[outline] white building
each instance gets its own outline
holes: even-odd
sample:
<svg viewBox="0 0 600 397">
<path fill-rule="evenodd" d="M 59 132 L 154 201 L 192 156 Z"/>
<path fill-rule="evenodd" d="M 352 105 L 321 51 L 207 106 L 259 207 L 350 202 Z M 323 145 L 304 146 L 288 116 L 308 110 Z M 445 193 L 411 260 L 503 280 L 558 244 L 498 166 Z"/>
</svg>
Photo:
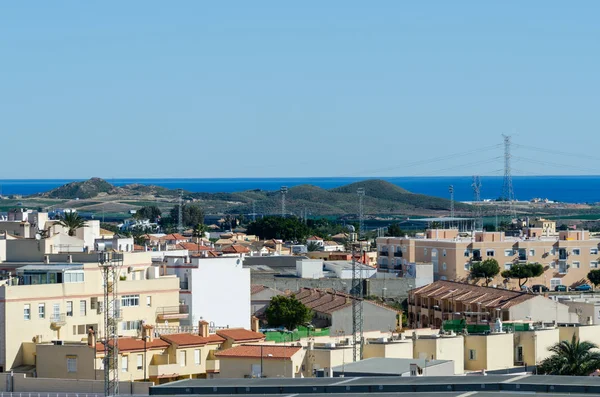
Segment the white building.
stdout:
<svg viewBox="0 0 600 397">
<path fill-rule="evenodd" d="M 296 270 L 297 276 L 301 278 L 318 279 L 323 278 L 323 260 L 317 259 L 313 260 L 309 259 L 304 259 L 296 261 Z"/>
<path fill-rule="evenodd" d="M 353 277 L 352 261 L 325 261 L 324 264 L 325 270 L 327 270 L 335 273 L 336 277 L 343 279 L 352 279 Z M 367 265 L 361 264 L 357 262 L 356 265 L 362 272 L 362 278 L 367 278 L 376 277 L 377 269 Z"/>
<path fill-rule="evenodd" d="M 187 325 L 195 325 L 198 321 L 203 320 L 213 323 L 217 327 L 242 328 L 251 329 L 251 294 L 250 269 L 243 267 L 243 259 L 237 257 L 203 258 L 193 257 L 189 263 L 185 257 L 168 257 L 167 274 L 176 274 L 180 279 L 180 299 L 184 304 L 189 306 L 190 314 Z"/>
</svg>

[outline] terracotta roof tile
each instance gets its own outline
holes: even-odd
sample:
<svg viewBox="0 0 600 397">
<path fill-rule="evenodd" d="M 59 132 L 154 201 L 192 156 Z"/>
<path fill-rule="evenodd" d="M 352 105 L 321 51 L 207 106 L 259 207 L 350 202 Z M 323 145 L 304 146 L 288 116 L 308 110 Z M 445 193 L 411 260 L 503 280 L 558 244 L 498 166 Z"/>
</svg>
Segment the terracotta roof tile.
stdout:
<svg viewBox="0 0 600 397">
<path fill-rule="evenodd" d="M 265 338 L 264 334 L 241 328 L 232 328 L 228 329 L 217 330 L 216 334 L 225 338 L 234 340 L 235 341 L 242 341 L 257 340 Z"/>
<path fill-rule="evenodd" d="M 264 360 L 273 359 L 289 359 L 303 348 L 300 346 L 288 346 L 268 345 L 243 345 L 235 347 L 216 353 L 215 356 L 221 358 L 231 357 L 246 358 L 260 358 L 262 349 L 262 356 Z"/>
<path fill-rule="evenodd" d="M 202 251 L 212 251 L 215 249 L 214 248 L 200 244 L 196 243 L 188 242 L 183 242 L 176 245 L 179 247 L 186 250 L 191 251 L 197 251 L 195 252 Z"/>
<path fill-rule="evenodd" d="M 261 292 L 267 288 L 266 286 L 253 284 L 252 286 L 251 284 L 251 295 Z"/>
<path fill-rule="evenodd" d="M 249 253 L 250 251 L 248 248 L 243 246 L 239 244 L 234 244 L 230 246 L 223 249 L 222 250 L 223 253 Z"/>
<path fill-rule="evenodd" d="M 357 298 L 342 292 L 332 290 L 328 290 L 305 288 L 303 288 L 295 294 L 296 299 L 314 311 L 317 312 L 330 314 L 334 312 L 345 308 L 352 305 L 353 300 Z M 366 302 L 386 309 L 392 311 L 397 312 L 397 310 L 377 302 L 369 301 L 364 301 Z"/>
<path fill-rule="evenodd" d="M 173 234 L 170 234 L 160 237 L 160 240 L 164 241 L 169 240 L 188 240 L 188 238 L 180 234 L 176 233 L 171 233 Z"/>
<path fill-rule="evenodd" d="M 179 346 L 198 346 L 215 343 L 221 343 L 225 341 L 225 338 L 215 334 L 212 334 L 207 337 L 203 337 L 195 334 L 185 333 L 178 334 L 174 334 L 162 335 L 161 338 L 167 342 L 175 344 Z"/>
<path fill-rule="evenodd" d="M 121 351 L 144 351 L 144 343 L 143 339 L 134 338 L 128 337 L 118 338 L 118 349 Z M 146 349 L 165 349 L 171 345 L 167 342 L 158 338 L 151 341 L 146 342 Z M 97 352 L 104 352 L 104 345 L 99 342 L 96 345 Z"/>
</svg>

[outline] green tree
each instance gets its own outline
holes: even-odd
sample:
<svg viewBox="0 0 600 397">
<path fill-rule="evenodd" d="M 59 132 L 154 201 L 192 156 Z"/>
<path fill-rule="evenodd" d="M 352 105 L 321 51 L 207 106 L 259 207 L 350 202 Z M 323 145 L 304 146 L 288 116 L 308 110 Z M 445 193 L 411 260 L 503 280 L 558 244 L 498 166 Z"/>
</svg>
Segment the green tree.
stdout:
<svg viewBox="0 0 600 397">
<path fill-rule="evenodd" d="M 281 239 L 285 241 L 296 240 L 302 240 L 309 236 L 311 232 L 310 228 L 297 218 L 295 217 L 289 217 L 283 218 L 279 216 L 267 216 L 249 224 L 247 228 L 247 234 L 256 235 L 263 239 Z"/>
<path fill-rule="evenodd" d="M 68 229 L 68 236 L 75 236 L 77 230 L 81 228 L 86 227 L 86 221 L 76 212 L 72 211 L 70 212 L 66 212 L 63 216 L 58 223 L 62 226 Z"/>
<path fill-rule="evenodd" d="M 544 269 L 542 265 L 538 263 L 527 263 L 525 264 L 516 264 L 512 265 L 510 270 L 506 270 L 501 273 L 502 277 L 506 278 L 517 279 L 519 284 L 520 288 L 527 283 L 528 279 L 538 277 L 542 275 L 544 271 Z M 525 280 L 522 283 L 521 280 Z"/>
<path fill-rule="evenodd" d="M 307 323 L 312 319 L 313 315 L 312 311 L 306 306 L 296 299 L 294 295 L 290 296 L 280 295 L 282 296 L 274 296 L 271 300 L 269 305 L 265 312 L 269 326 L 277 327 L 282 326 L 291 331 L 295 329 L 300 325 Z"/>
<path fill-rule="evenodd" d="M 493 224 L 488 224 L 490 223 L 486 224 L 483 227 L 484 230 L 490 232 L 495 232 L 496 230 L 496 226 Z"/>
<path fill-rule="evenodd" d="M 596 287 L 600 284 L 600 269 L 594 269 L 596 270 L 591 270 L 587 275 L 588 280 Z"/>
<path fill-rule="evenodd" d="M 136 219 L 148 219 L 151 221 L 155 221 L 161 217 L 162 213 L 160 209 L 156 206 L 154 205 L 150 205 L 152 206 L 144 206 L 137 210 L 135 215 Z"/>
<path fill-rule="evenodd" d="M 204 224 L 204 211 L 199 205 L 195 204 L 183 204 L 182 209 L 182 221 L 184 227 L 192 227 L 198 224 Z M 178 217 L 179 205 L 175 205 L 170 211 L 170 215 L 171 223 L 177 220 L 178 222 Z"/>
<path fill-rule="evenodd" d="M 197 224 L 194 228 L 191 236 L 197 239 L 204 238 L 205 235 L 203 234 L 206 232 L 207 228 L 205 224 Z"/>
<path fill-rule="evenodd" d="M 394 224 L 389 225 L 387 229 L 386 236 L 395 237 L 403 237 L 404 233 L 400 227 L 401 226 L 397 223 L 392 223 Z"/>
<path fill-rule="evenodd" d="M 500 273 L 500 268 L 498 263 L 494 258 L 490 258 L 480 262 L 476 262 L 472 264 L 470 272 L 471 277 L 475 279 L 482 278 L 485 280 L 485 285 L 488 286 L 490 280 Z"/>
<path fill-rule="evenodd" d="M 553 354 L 541 362 L 538 368 L 538 374 L 555 375 L 578 376 L 588 376 L 597 369 L 600 368 L 600 352 L 597 351 L 598 346 L 594 343 L 578 340 L 574 334 L 571 341 L 563 341 L 559 342 L 548 349 Z"/>
<path fill-rule="evenodd" d="M 314 242 L 310 242 L 307 246 L 307 250 L 310 252 L 319 251 L 321 248 L 318 244 Z"/>
</svg>

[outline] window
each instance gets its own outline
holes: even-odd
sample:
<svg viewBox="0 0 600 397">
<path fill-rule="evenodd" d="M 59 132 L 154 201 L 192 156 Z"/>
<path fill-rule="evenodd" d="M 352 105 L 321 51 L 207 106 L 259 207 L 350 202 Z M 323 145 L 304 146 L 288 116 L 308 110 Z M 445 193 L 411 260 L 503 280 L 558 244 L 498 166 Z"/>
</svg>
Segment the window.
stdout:
<svg viewBox="0 0 600 397">
<path fill-rule="evenodd" d="M 150 296 L 146 296 L 146 305 L 147 307 L 151 307 L 152 306 L 151 301 L 152 301 L 152 297 Z"/>
<path fill-rule="evenodd" d="M 494 257 L 494 250 L 486 250 L 486 256 L 490 257 Z"/>
<path fill-rule="evenodd" d="M 64 281 L 65 283 L 69 283 L 84 282 L 84 273 L 82 272 L 65 272 L 64 275 Z"/>
<path fill-rule="evenodd" d="M 195 349 L 194 352 L 194 364 L 196 365 L 200 365 L 201 363 L 200 349 Z"/>
<path fill-rule="evenodd" d="M 90 300 L 90 309 L 93 310 L 97 310 L 98 297 L 91 297 Z"/>
<path fill-rule="evenodd" d="M 447 268 L 447 266 L 445 262 L 442 264 L 442 269 L 445 271 Z"/>
<path fill-rule="evenodd" d="M 45 317 L 45 304 L 41 303 L 39 304 L 38 305 L 38 316 L 40 319 L 44 319 Z"/>
<path fill-rule="evenodd" d="M 66 304 L 67 305 L 66 312 L 66 316 L 73 316 L 73 302 L 71 301 L 67 301 Z"/>
<path fill-rule="evenodd" d="M 86 300 L 80 300 L 80 316 L 86 316 L 87 303 Z"/>
<path fill-rule="evenodd" d="M 426 249 L 428 248 L 424 248 L 424 255 L 427 255 L 428 250 Z"/>
<path fill-rule="evenodd" d="M 590 263 L 590 268 L 598 268 L 598 261 L 593 261 L 591 262 Z"/>
<path fill-rule="evenodd" d="M 596 248 L 590 248 L 590 254 L 593 255 L 597 255 L 598 253 L 598 249 Z"/>
<path fill-rule="evenodd" d="M 464 251 L 464 257 L 468 257 L 470 256 L 470 252 L 468 249 Z"/>
<path fill-rule="evenodd" d="M 580 262 L 576 261 L 575 260 L 572 264 L 572 267 L 575 268 L 579 268 L 580 266 Z"/>
<path fill-rule="evenodd" d="M 470 271 L 470 263 L 468 262 L 464 264 L 464 270 L 466 271 Z"/>
<path fill-rule="evenodd" d="M 138 370 L 142 370 L 143 368 L 143 356 L 142 354 L 138 354 L 136 357 L 137 366 L 136 364 L 137 371 Z"/>
<path fill-rule="evenodd" d="M 575 248 L 572 250 L 572 254 L 575 255 L 580 255 L 580 250 L 581 249 Z"/>
<path fill-rule="evenodd" d="M 514 251 L 511 249 L 506 249 L 504 252 L 505 257 L 509 257 L 514 255 Z"/>
<path fill-rule="evenodd" d="M 135 320 L 131 321 L 125 321 L 121 322 L 121 328 L 123 331 L 132 330 L 138 330 L 140 329 L 141 321 L 139 320 Z"/>
<path fill-rule="evenodd" d="M 123 372 L 127 372 L 128 370 L 128 356 L 122 356 L 121 359 L 121 371 Z"/>
<path fill-rule="evenodd" d="M 476 350 L 472 349 L 470 349 L 469 352 L 469 360 L 474 360 L 478 359 L 475 357 L 477 356 L 476 354 Z"/>
<path fill-rule="evenodd" d="M 139 306 L 139 295 L 123 295 L 121 299 L 121 305 L 122 307 L 126 307 Z"/>
<path fill-rule="evenodd" d="M 529 252 L 529 256 L 531 257 L 535 256 L 535 251 L 534 249 L 530 249 Z"/>
<path fill-rule="evenodd" d="M 443 249 L 443 256 L 445 257 L 447 254 L 446 249 Z"/>
<path fill-rule="evenodd" d="M 187 366 L 186 365 L 186 351 L 180 351 L 179 354 L 179 362 L 181 367 Z"/>
<path fill-rule="evenodd" d="M 443 280 L 447 280 L 447 277 L 445 276 L 441 276 L 440 279 Z"/>
<path fill-rule="evenodd" d="M 504 264 L 504 269 L 506 270 L 510 270 L 512 265 L 512 262 L 509 262 Z"/>
<path fill-rule="evenodd" d="M 24 320 L 30 320 L 31 316 L 31 311 L 30 313 L 31 307 L 30 309 L 30 304 L 25 304 L 24 307 Z"/>
<path fill-rule="evenodd" d="M 78 372 L 77 371 L 77 357 L 75 356 L 67 356 L 67 372 L 72 373 Z"/>
<path fill-rule="evenodd" d="M 58 319 L 60 316 L 60 304 L 58 303 L 54 303 L 53 306 L 53 311 L 52 315 L 54 319 Z"/>
<path fill-rule="evenodd" d="M 552 278 L 550 281 L 550 286 L 551 290 L 554 290 L 555 287 L 559 285 L 561 285 L 561 279 L 559 278 Z"/>
</svg>

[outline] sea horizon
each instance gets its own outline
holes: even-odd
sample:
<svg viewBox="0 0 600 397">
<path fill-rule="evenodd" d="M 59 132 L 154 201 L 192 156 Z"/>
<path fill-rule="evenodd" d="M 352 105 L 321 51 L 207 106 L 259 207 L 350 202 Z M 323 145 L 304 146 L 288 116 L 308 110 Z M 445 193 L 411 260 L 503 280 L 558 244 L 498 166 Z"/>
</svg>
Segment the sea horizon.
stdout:
<svg viewBox="0 0 600 397">
<path fill-rule="evenodd" d="M 329 189 L 356 182 L 372 179 L 381 179 L 401 187 L 413 193 L 449 198 L 448 188 L 451 184 L 454 188 L 454 194 L 457 201 L 473 201 L 472 176 L 421 176 L 387 177 L 353 177 L 264 177 L 242 178 L 227 177 L 219 178 L 102 178 L 115 186 L 133 184 L 156 185 L 171 189 L 181 189 L 192 192 L 215 193 L 219 192 L 230 193 L 257 189 L 274 191 L 283 186 L 291 187 L 308 184 Z M 600 202 L 600 175 L 546 175 L 542 176 L 512 176 L 516 200 L 526 201 L 537 198 L 570 203 L 593 203 Z M 71 182 L 85 181 L 90 178 L 62 178 L 48 179 L 41 178 L 0 179 L 0 195 L 32 195 L 45 192 Z M 481 198 L 493 200 L 502 195 L 503 176 L 481 176 Z"/>
</svg>

